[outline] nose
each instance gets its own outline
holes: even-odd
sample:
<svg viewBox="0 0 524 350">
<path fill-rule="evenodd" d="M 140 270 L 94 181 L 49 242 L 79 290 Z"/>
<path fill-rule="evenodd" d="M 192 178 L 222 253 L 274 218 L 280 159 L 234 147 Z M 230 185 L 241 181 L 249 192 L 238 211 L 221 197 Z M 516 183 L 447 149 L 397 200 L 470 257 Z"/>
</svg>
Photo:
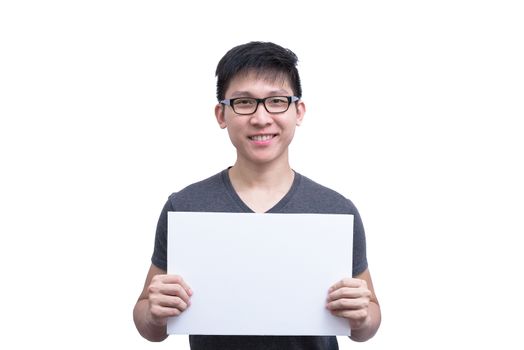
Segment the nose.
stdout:
<svg viewBox="0 0 524 350">
<path fill-rule="evenodd" d="M 267 112 L 267 111 L 264 106 L 263 103 L 259 103 L 258 107 L 255 113 L 252 114 L 250 118 L 250 123 L 255 126 L 264 126 L 272 124 L 273 120 L 273 118 L 271 114 Z"/>
</svg>

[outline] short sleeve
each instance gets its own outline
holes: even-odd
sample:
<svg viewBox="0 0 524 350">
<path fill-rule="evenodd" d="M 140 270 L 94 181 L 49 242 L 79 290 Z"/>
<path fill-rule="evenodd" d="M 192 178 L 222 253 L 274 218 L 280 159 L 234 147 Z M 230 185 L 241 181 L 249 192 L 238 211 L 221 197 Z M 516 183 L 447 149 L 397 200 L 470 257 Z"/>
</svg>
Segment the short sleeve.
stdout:
<svg viewBox="0 0 524 350">
<path fill-rule="evenodd" d="M 352 210 L 354 216 L 353 239 L 353 254 L 352 273 L 353 277 L 358 275 L 365 271 L 368 267 L 367 257 L 366 250 L 366 241 L 365 232 L 362 220 L 360 215 L 357 209 L 351 201 L 350 202 L 351 206 L 353 207 Z"/>
<path fill-rule="evenodd" d="M 153 254 L 151 259 L 152 263 L 157 267 L 163 270 L 167 271 L 167 216 L 169 211 L 174 211 L 171 200 L 171 195 L 165 204 L 162 210 L 157 224 Z"/>
</svg>

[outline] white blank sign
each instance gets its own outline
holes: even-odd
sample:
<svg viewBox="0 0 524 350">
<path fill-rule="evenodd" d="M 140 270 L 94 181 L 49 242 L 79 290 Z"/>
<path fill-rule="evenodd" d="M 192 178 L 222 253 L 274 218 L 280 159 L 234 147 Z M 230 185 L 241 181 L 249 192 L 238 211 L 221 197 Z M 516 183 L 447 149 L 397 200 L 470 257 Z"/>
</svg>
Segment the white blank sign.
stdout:
<svg viewBox="0 0 524 350">
<path fill-rule="evenodd" d="M 351 276 L 352 266 L 353 216 L 334 214 L 278 214 L 232 213 L 168 212 L 168 273 L 181 275 L 193 290 L 191 305 L 182 315 L 169 319 L 167 329 L 169 334 L 246 335 L 350 335 L 349 323 L 344 319 L 331 315 L 325 307 L 329 287 L 340 279 Z"/>
</svg>

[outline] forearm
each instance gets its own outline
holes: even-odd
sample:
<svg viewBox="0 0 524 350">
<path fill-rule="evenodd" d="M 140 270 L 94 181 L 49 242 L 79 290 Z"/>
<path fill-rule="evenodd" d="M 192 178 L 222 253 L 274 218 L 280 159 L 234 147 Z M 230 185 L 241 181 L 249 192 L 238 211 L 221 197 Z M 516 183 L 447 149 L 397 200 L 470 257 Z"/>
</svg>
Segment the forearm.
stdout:
<svg viewBox="0 0 524 350">
<path fill-rule="evenodd" d="M 146 339 L 153 342 L 158 342 L 162 341 L 168 337 L 165 325 L 158 325 L 153 322 L 150 315 L 149 310 L 148 299 L 142 299 L 137 302 L 133 311 L 133 316 L 136 328 L 141 335 Z"/>
<path fill-rule="evenodd" d="M 368 340 L 372 338 L 376 333 L 380 325 L 381 321 L 381 312 L 380 307 L 376 302 L 371 301 L 368 307 L 368 318 L 366 322 L 362 326 L 357 329 L 352 329 L 350 338 L 355 341 L 359 342 L 363 342 Z"/>
</svg>

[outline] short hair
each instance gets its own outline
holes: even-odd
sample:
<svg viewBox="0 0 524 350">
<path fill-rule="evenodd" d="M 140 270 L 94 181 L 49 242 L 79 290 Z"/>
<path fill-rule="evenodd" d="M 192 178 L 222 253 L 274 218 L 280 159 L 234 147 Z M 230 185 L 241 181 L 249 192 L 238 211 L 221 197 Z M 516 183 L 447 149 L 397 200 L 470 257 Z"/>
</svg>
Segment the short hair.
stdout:
<svg viewBox="0 0 524 350">
<path fill-rule="evenodd" d="M 292 51 L 270 42 L 253 41 L 248 43 L 237 46 L 228 51 L 219 62 L 216 70 L 217 84 L 217 88 L 216 92 L 218 101 L 225 99 L 225 94 L 232 79 L 241 74 L 246 74 L 253 72 L 260 76 L 271 79 L 276 79 L 280 77 L 288 79 L 295 96 L 302 97 L 302 92 L 299 74 L 297 68 L 298 58 Z"/>
</svg>

